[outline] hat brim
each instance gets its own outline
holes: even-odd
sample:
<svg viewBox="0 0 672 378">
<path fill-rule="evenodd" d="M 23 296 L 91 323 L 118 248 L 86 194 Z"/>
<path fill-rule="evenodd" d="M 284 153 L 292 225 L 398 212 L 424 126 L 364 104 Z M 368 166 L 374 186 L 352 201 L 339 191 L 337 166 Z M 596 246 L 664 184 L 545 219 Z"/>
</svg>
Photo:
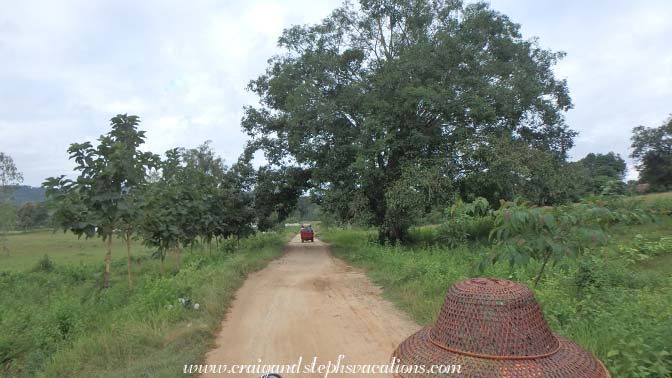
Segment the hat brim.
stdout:
<svg viewBox="0 0 672 378">
<path fill-rule="evenodd" d="M 395 376 L 399 378 L 446 378 L 451 377 L 486 378 L 530 378 L 534 377 L 545 378 L 610 378 L 610 374 L 602 363 L 590 353 L 575 343 L 560 336 L 556 335 L 560 345 L 559 351 L 549 356 L 533 359 L 498 359 L 473 357 L 446 350 L 434 344 L 430 339 L 430 333 L 431 327 L 427 327 L 412 335 L 400 344 L 392 355 L 399 359 L 400 370 Z M 459 374 L 455 372 L 430 372 L 430 366 L 453 365 L 460 366 Z M 425 372 L 404 370 L 415 366 L 425 366 Z"/>
</svg>

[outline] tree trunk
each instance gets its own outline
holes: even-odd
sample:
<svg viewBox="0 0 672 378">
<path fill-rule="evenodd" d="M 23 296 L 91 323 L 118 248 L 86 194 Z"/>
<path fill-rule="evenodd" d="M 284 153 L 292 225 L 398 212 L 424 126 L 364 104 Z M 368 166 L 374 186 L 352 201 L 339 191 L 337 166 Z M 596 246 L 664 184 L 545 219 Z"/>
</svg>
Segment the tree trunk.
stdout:
<svg viewBox="0 0 672 378">
<path fill-rule="evenodd" d="M 108 288 L 111 274 L 111 265 L 112 243 L 112 234 L 107 236 L 106 244 L 105 265 L 105 270 L 103 286 L 104 288 Z"/>
<path fill-rule="evenodd" d="M 176 249 L 176 264 L 177 270 L 179 273 L 180 268 L 181 258 L 181 250 L 179 246 Z"/>
<path fill-rule="evenodd" d="M 164 262 L 165 258 L 165 254 L 166 253 L 162 252 L 160 258 L 160 270 L 161 276 L 164 276 L 165 272 L 165 267 Z"/>
<path fill-rule="evenodd" d="M 381 226 L 378 231 L 378 242 L 381 246 L 384 245 L 388 237 L 387 232 L 382 226 Z"/>
<path fill-rule="evenodd" d="M 126 235 L 127 258 L 128 283 L 129 289 L 132 290 L 133 288 L 132 274 L 131 267 L 132 266 L 131 255 L 130 236 L 131 238 L 130 232 L 127 232 Z"/>
</svg>

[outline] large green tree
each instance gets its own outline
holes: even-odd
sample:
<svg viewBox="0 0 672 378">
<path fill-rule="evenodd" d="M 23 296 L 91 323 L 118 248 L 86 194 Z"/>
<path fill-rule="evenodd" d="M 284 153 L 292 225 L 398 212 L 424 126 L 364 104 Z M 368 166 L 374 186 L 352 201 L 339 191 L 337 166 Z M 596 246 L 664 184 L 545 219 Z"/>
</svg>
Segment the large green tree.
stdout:
<svg viewBox="0 0 672 378">
<path fill-rule="evenodd" d="M 641 182 L 650 184 L 653 190 L 666 190 L 672 188 L 672 115 L 660 127 L 654 128 L 649 128 L 642 126 L 635 127 L 631 138 L 633 150 L 631 156 L 639 162 L 638 167 Z"/>
<path fill-rule="evenodd" d="M 294 166 L 309 170 L 313 193 L 324 209 L 347 221 L 357 219 L 378 227 L 381 241 L 404 239 L 407 227 L 419 213 L 454 196 L 454 182 L 466 175 L 482 172 L 483 166 L 473 152 L 499 138 L 523 141 L 526 146 L 550 153 L 562 160 L 575 134 L 563 124 L 563 112 L 572 107 L 566 83 L 555 78 L 552 67 L 564 54 L 542 49 L 535 40 L 523 40 L 519 25 L 482 3 L 464 5 L 459 1 L 383 0 L 361 0 L 359 8 L 347 3 L 317 25 L 295 26 L 285 30 L 278 42 L 284 53 L 271 59 L 266 73 L 250 83 L 249 89 L 259 96 L 261 106 L 246 108 L 242 125 L 258 147 L 264 149 L 269 163 L 281 166 Z"/>
</svg>

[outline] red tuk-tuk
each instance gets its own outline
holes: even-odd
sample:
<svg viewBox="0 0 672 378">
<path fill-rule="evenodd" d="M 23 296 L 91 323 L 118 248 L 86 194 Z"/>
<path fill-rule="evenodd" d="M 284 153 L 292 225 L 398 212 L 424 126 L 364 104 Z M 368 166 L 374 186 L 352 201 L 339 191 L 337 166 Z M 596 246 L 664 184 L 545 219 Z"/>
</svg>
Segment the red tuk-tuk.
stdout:
<svg viewBox="0 0 672 378">
<path fill-rule="evenodd" d="M 308 228 L 303 227 L 300 232 L 301 240 L 302 243 L 307 241 L 314 242 L 314 233 L 312 229 L 313 228 L 308 227 Z"/>
</svg>

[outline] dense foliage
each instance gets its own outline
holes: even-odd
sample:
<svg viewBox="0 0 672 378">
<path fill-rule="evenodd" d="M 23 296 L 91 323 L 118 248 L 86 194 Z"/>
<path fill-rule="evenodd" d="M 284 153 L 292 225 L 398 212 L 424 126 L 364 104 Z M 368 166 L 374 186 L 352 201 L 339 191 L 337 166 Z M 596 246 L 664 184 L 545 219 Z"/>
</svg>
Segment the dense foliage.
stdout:
<svg viewBox="0 0 672 378">
<path fill-rule="evenodd" d="M 672 199 L 650 199 L 644 202 L 636 197 L 616 196 L 589 197 L 582 202 L 564 205 L 539 207 L 523 201 L 501 201 L 499 208 L 494 210 L 485 198 L 478 198 L 472 202 L 458 201 L 446 210 L 438 225 L 412 228 L 411 240 L 414 245 L 434 246 L 438 245 L 454 247 L 468 242 L 490 247 L 490 253 L 483 258 L 479 265 L 483 270 L 489 265 L 504 261 L 513 267 L 526 266 L 533 262 L 538 266 L 534 284 L 540 281 L 548 263 L 563 268 L 576 261 L 586 252 L 605 245 L 615 238 L 615 227 L 655 223 L 672 212 Z"/>
<path fill-rule="evenodd" d="M 612 202 L 587 202 L 549 208 L 531 207 L 523 203 L 506 202 L 494 213 L 495 221 L 490 236 L 495 242 L 490 260 L 494 263 L 501 258 L 507 259 L 511 265 L 525 265 L 532 259 L 539 261 L 541 265 L 533 283 L 537 285 L 548 263 L 561 263 L 561 267 L 567 267 L 567 259 L 575 259 L 588 249 L 597 247 L 606 243 L 609 237 L 609 227 L 615 224 L 640 224 L 653 221 L 653 214 L 634 205 Z"/>
<path fill-rule="evenodd" d="M 669 190 L 672 186 L 672 115 L 664 124 L 656 128 L 647 128 L 643 126 L 638 126 L 633 129 L 632 142 L 631 146 L 633 150 L 631 156 L 639 162 L 638 168 L 640 175 L 640 180 L 651 185 L 652 189 L 660 191 Z"/>
<path fill-rule="evenodd" d="M 323 209 L 346 221 L 356 221 L 378 226 L 380 240 L 403 240 L 414 219 L 437 203 L 446 204 L 460 187 L 484 187 L 488 192 L 475 194 L 497 200 L 510 193 L 511 186 L 533 180 L 531 184 L 514 191 L 541 190 L 536 195 L 541 205 L 558 199 L 557 189 L 547 186 L 563 182 L 557 176 L 575 134 L 564 125 L 562 113 L 571 107 L 566 83 L 554 77 L 552 67 L 563 54 L 542 49 L 535 41 L 522 39 L 519 26 L 482 3 L 467 5 L 450 1 L 362 0 L 357 8 L 347 4 L 316 25 L 295 26 L 286 30 L 278 41 L 285 54 L 273 58 L 265 74 L 250 83 L 249 88 L 260 97 L 261 107 L 247 107 L 242 127 L 254 138 L 254 145 L 264 149 L 270 162 L 280 166 L 296 166 L 310 170 L 310 184 Z M 511 173 L 504 176 L 484 174 L 500 163 L 499 156 L 492 158 L 493 148 L 516 151 L 501 169 Z"/>
<path fill-rule="evenodd" d="M 52 211 L 53 222 L 65 230 L 86 237 L 101 236 L 106 243 L 104 287 L 108 285 L 111 266 L 112 234 L 119 233 L 126 241 L 129 288 L 133 286 L 132 277 L 131 238 L 138 237 L 155 249 L 163 274 L 165 257 L 170 251 L 175 252 L 177 260 L 176 269 L 180 269 L 181 250 L 199 244 L 206 244 L 211 248 L 212 242 L 232 238 L 239 240 L 252 234 L 255 220 L 255 194 L 261 190 L 254 186 L 255 172 L 251 165 L 252 153 L 246 153 L 229 169 L 207 143 L 193 149 L 176 148 L 166 152 L 164 161 L 157 155 L 139 150 L 145 139 L 144 131 L 138 131 L 139 120 L 138 116 L 118 115 L 111 120 L 113 130 L 99 138 L 99 144 L 95 147 L 89 142 L 72 144 L 69 151 L 80 174 L 74 181 L 63 176 L 46 179 L 44 185 Z M 285 212 L 291 212 L 291 205 Z"/>
<path fill-rule="evenodd" d="M 257 225 L 260 230 L 268 230 L 288 218 L 296 207 L 303 190 L 307 187 L 308 171 L 294 167 L 283 167 L 278 169 L 274 169 L 268 166 L 262 166 L 257 171 L 253 194 L 255 199 L 254 205 L 257 221 Z"/>
<path fill-rule="evenodd" d="M 47 206 L 43 203 L 25 202 L 17 209 L 17 228 L 24 230 L 33 229 L 47 226 L 49 222 L 49 214 Z"/>
<path fill-rule="evenodd" d="M 626 164 L 624 160 L 617 154 L 610 152 L 606 154 L 594 153 L 588 154 L 577 162 L 584 171 L 585 178 L 586 192 L 594 194 L 602 194 L 606 188 L 609 193 L 609 187 L 614 185 L 613 182 L 622 182 L 625 176 Z"/>
<path fill-rule="evenodd" d="M 167 253 L 172 250 L 177 252 L 179 270 L 179 258 L 181 249 L 198 243 L 207 245 L 211 248 L 211 242 L 234 237 L 238 240 L 253 233 L 254 212 L 252 206 L 253 199 L 249 189 L 250 175 L 252 171 L 249 161 L 242 159 L 229 169 L 214 153 L 207 142 L 197 148 L 189 150 L 175 149 L 166 152 L 166 159 L 160 165 L 162 173 L 158 180 L 147 185 L 147 189 L 144 193 L 144 202 L 140 204 L 142 215 L 140 227 L 142 237 L 147 245 L 155 247 L 161 260 L 161 269 L 163 273 L 163 262 Z"/>
<path fill-rule="evenodd" d="M 137 217 L 137 194 L 145 182 L 149 170 L 156 166 L 159 157 L 149 152 L 143 152 L 138 149 L 145 141 L 144 132 L 137 129 L 139 117 L 119 114 L 111 119 L 111 130 L 108 134 L 100 136 L 98 145 L 94 147 L 91 142 L 73 143 L 68 150 L 71 159 L 76 163 L 75 169 L 80 174 L 74 181 L 63 176 L 47 178 L 44 183 L 47 197 L 52 198 L 57 222 L 64 230 L 89 237 L 99 235 L 106 243 L 106 264 L 104 286 L 108 285 L 111 266 L 111 246 L 113 233 L 119 228 L 129 239 L 132 232 L 131 225 Z M 129 273 L 129 286 L 131 282 L 130 263 L 130 249 L 128 253 Z"/>
</svg>

